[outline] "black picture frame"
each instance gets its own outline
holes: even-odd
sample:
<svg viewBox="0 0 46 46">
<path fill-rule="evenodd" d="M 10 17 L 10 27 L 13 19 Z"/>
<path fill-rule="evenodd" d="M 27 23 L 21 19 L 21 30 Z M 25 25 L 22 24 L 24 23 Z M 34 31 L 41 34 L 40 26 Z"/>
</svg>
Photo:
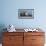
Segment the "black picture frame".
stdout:
<svg viewBox="0 0 46 46">
<path fill-rule="evenodd" d="M 21 19 L 34 19 L 34 9 L 18 9 L 18 18 Z"/>
</svg>

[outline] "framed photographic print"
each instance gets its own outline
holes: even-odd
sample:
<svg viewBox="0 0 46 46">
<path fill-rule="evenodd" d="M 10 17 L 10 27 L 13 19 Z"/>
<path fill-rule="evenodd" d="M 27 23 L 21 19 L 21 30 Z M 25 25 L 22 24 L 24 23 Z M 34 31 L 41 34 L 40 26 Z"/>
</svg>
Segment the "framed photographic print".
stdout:
<svg viewBox="0 0 46 46">
<path fill-rule="evenodd" d="M 18 9 L 18 18 L 23 19 L 34 19 L 34 9 Z"/>
</svg>

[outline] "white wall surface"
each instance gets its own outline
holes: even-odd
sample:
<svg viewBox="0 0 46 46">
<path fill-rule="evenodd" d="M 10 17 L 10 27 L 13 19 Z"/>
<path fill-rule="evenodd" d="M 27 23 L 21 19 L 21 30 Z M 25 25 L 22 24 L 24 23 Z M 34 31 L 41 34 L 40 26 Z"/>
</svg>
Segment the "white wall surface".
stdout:
<svg viewBox="0 0 46 46">
<path fill-rule="evenodd" d="M 0 24 L 4 24 L 6 26 L 10 24 L 12 24 L 17 28 L 27 28 L 31 27 L 29 28 L 34 27 L 38 27 L 42 28 L 46 33 L 46 0 L 0 0 L 0 9 L 1 7 L 0 11 L 1 9 L 0 20 Z M 34 19 L 18 19 L 18 9 L 34 9 Z"/>
</svg>

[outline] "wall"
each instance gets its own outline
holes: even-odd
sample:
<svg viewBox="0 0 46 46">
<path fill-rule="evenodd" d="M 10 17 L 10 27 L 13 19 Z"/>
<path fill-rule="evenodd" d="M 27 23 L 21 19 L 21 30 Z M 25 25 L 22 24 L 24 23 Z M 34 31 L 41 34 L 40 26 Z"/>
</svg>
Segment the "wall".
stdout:
<svg viewBox="0 0 46 46">
<path fill-rule="evenodd" d="M 12 24 L 17 28 L 27 28 L 31 27 L 29 28 L 34 27 L 32 28 L 36 27 L 34 28 L 38 27 L 42 28 L 46 33 L 46 0 L 0 0 L 0 25 L 3 25 L 1 26 L 3 27 L 0 26 L 1 28 L 4 27 L 2 28 L 9 26 L 7 25 Z M 18 19 L 18 9 L 34 9 L 34 19 Z M 1 31 L 1 30 L 0 29 L 0 31 Z"/>
</svg>

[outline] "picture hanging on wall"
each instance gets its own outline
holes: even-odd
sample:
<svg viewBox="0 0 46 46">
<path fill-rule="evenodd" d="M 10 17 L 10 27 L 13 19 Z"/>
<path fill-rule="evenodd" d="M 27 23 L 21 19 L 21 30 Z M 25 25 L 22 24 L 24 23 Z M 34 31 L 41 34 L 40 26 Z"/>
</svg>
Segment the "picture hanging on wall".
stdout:
<svg viewBox="0 0 46 46">
<path fill-rule="evenodd" d="M 18 18 L 21 19 L 34 19 L 34 9 L 18 9 Z"/>
</svg>

